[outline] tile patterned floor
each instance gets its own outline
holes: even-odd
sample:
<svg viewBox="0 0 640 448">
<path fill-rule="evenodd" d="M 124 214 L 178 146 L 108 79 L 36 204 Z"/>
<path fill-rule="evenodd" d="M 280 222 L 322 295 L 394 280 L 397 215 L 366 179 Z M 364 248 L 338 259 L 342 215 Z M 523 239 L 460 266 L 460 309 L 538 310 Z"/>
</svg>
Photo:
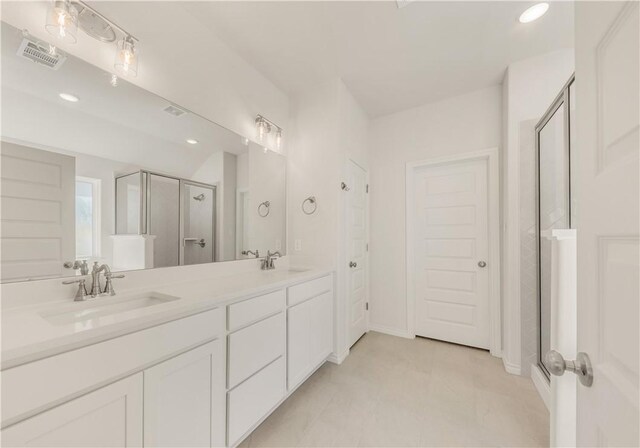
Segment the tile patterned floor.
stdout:
<svg viewBox="0 0 640 448">
<path fill-rule="evenodd" d="M 511 375 L 505 372 L 501 361 L 480 350 L 421 338 L 411 340 L 370 332 L 353 347 L 350 356 L 339 366 L 327 362 L 242 443 L 241 447 L 365 447 L 466 446 L 470 447 L 499 446 L 509 447 L 532 446 L 549 446 L 549 415 L 530 379 Z"/>
</svg>

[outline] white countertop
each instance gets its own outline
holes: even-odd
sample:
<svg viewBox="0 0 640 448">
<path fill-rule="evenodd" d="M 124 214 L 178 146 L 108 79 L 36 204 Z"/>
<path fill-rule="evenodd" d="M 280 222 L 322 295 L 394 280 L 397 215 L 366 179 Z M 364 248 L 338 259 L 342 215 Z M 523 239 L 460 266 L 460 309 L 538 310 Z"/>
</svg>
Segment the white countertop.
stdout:
<svg viewBox="0 0 640 448">
<path fill-rule="evenodd" d="M 203 311 L 226 305 L 233 302 L 329 274 L 330 270 L 311 269 L 301 270 L 283 268 L 270 271 L 255 271 L 215 278 L 164 285 L 155 288 L 151 286 L 125 292 L 112 297 L 102 296 L 82 302 L 74 302 L 70 300 L 54 301 L 7 309 L 2 312 L 2 346 L 0 370 L 4 370 L 12 367 L 144 329 Z M 162 303 L 72 323 L 55 325 L 41 316 L 59 307 L 85 306 L 89 303 L 98 304 L 150 292 L 172 296 L 180 299 Z"/>
</svg>

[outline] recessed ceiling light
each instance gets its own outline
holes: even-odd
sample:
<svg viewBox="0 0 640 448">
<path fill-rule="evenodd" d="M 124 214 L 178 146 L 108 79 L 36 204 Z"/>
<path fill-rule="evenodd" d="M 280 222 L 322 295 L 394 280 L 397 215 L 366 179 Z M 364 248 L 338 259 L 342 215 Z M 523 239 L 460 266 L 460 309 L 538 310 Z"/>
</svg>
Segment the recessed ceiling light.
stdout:
<svg viewBox="0 0 640 448">
<path fill-rule="evenodd" d="M 194 145 L 198 143 L 198 140 L 192 139 L 187 139 L 186 142 L 190 144 Z"/>
<path fill-rule="evenodd" d="M 527 9 L 520 15 L 519 20 L 522 23 L 528 23 L 533 21 L 539 18 L 545 14 L 549 8 L 549 3 L 539 3 L 534 5 Z"/>
<path fill-rule="evenodd" d="M 71 102 L 78 102 L 79 100 L 80 99 L 76 96 L 71 94 L 65 93 L 60 93 L 59 95 L 61 99 Z"/>
</svg>

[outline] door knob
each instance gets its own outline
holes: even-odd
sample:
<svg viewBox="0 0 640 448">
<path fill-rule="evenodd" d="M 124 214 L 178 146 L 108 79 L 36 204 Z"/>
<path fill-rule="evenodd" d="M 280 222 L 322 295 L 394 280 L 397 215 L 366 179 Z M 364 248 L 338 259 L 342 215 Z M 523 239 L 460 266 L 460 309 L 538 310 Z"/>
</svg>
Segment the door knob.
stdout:
<svg viewBox="0 0 640 448">
<path fill-rule="evenodd" d="M 487 267 L 486 266 L 486 262 L 481 260 L 481 261 L 478 262 L 478 266 L 481 268 Z"/>
<path fill-rule="evenodd" d="M 353 268 L 357 267 L 357 263 L 352 261 L 349 263 L 349 267 Z"/>
<path fill-rule="evenodd" d="M 575 361 L 566 361 L 561 354 L 554 350 L 550 350 L 545 356 L 544 363 L 550 373 L 557 376 L 562 376 L 566 370 L 576 374 L 583 385 L 587 387 L 591 386 L 593 382 L 593 369 L 588 355 L 582 351 L 578 353 Z"/>
</svg>

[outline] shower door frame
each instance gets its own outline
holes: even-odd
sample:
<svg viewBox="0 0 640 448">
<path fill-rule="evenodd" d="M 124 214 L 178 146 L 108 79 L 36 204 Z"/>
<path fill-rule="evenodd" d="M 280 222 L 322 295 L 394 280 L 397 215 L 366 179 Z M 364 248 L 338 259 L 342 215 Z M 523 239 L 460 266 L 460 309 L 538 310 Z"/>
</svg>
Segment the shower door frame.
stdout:
<svg viewBox="0 0 640 448">
<path fill-rule="evenodd" d="M 180 178 L 179 194 L 179 213 L 180 217 L 179 228 L 179 266 L 185 266 L 184 259 L 184 240 L 185 236 L 184 213 L 185 209 L 184 202 L 184 188 L 186 184 L 194 186 L 211 189 L 213 193 L 212 235 L 211 249 L 212 253 L 212 259 L 211 263 L 216 262 L 216 234 L 217 204 L 218 200 L 217 195 L 217 186 L 215 185 Z M 196 263 L 199 264 L 207 264 L 205 263 Z"/>
<path fill-rule="evenodd" d="M 570 130 L 571 122 L 570 118 L 571 106 L 570 87 L 575 81 L 575 73 L 569 79 L 535 127 L 535 221 L 536 251 L 537 297 L 536 301 L 537 323 L 537 365 L 549 381 L 551 376 L 544 364 L 544 355 L 542 351 L 542 317 L 541 313 L 542 299 L 542 291 L 541 278 L 542 274 L 541 253 L 541 240 L 540 233 L 541 229 L 540 214 L 540 133 L 546 125 L 554 116 L 561 106 L 564 105 L 563 123 L 565 132 L 563 150 L 565 158 L 566 174 L 566 202 L 567 206 L 566 213 L 569 228 L 573 228 L 573 223 L 571 217 L 571 146 Z"/>
<path fill-rule="evenodd" d="M 184 218 L 183 214 L 184 208 L 183 189 L 185 183 L 196 186 L 213 189 L 213 198 L 214 198 L 212 222 L 212 228 L 213 240 L 211 244 L 212 256 L 212 262 L 216 262 L 216 251 L 215 253 L 217 235 L 216 234 L 217 205 L 218 201 L 217 192 L 217 185 L 204 183 L 182 178 L 175 176 L 143 169 L 139 169 L 125 174 L 114 176 L 114 226 L 117 235 L 117 225 L 118 221 L 117 210 L 118 179 L 136 174 L 140 174 L 140 211 L 138 231 L 137 235 L 148 235 L 150 216 L 150 209 L 148 205 L 151 199 L 150 176 L 154 175 L 177 180 L 179 183 L 179 191 L 178 218 L 179 222 L 178 241 L 178 266 L 184 266 Z"/>
</svg>

